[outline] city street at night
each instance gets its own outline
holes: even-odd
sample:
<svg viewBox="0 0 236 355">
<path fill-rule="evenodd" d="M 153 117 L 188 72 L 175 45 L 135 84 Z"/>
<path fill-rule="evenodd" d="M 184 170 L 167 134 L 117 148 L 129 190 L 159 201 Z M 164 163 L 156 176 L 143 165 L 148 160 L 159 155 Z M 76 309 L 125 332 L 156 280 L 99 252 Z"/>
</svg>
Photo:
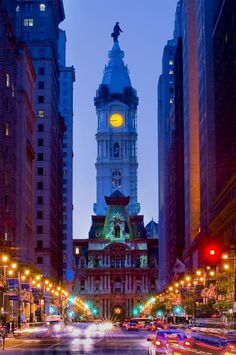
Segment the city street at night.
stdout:
<svg viewBox="0 0 236 355">
<path fill-rule="evenodd" d="M 122 355 L 236 355 L 236 0 L 0 0 L 0 354 L 34 355 L 105 354 Z"/>
<path fill-rule="evenodd" d="M 120 327 L 114 327 L 110 330 L 101 330 L 94 324 L 80 324 L 71 326 L 68 329 L 65 333 L 51 338 L 19 338 L 21 339 L 7 338 L 6 341 L 5 354 L 15 354 L 19 352 L 26 355 L 31 354 L 69 354 L 73 353 L 78 354 L 117 354 L 121 355 L 132 354 L 139 355 L 148 354 L 148 343 L 147 338 L 153 334 L 145 330 L 133 331 L 122 330 Z M 199 343 L 193 343 L 190 348 L 183 347 L 182 345 L 175 345 L 169 350 L 164 353 L 168 354 L 176 355 L 199 354 L 203 355 L 230 354 L 235 354 L 228 351 L 213 346 L 198 342 Z M 157 350 L 156 354 L 163 354 Z"/>
</svg>

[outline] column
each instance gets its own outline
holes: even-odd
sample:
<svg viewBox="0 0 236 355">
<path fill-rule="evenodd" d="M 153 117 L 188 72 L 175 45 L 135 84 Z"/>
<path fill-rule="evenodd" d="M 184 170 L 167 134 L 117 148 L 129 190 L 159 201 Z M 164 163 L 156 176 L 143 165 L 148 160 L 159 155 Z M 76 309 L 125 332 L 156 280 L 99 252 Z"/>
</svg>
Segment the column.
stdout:
<svg viewBox="0 0 236 355">
<path fill-rule="evenodd" d="M 93 293 L 94 289 L 94 276 L 91 276 L 91 290 Z"/>
<path fill-rule="evenodd" d="M 128 276 L 126 273 L 125 278 L 126 276 L 125 281 L 125 290 L 127 293 L 128 289 Z"/>
</svg>

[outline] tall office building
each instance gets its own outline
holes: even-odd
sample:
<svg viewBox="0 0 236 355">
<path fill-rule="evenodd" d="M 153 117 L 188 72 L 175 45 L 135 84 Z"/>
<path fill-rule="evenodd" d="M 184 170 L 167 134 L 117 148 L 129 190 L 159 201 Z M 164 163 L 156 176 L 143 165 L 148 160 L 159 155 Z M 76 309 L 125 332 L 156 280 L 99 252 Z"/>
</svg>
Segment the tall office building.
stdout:
<svg viewBox="0 0 236 355">
<path fill-rule="evenodd" d="M 37 77 L 35 101 L 36 129 L 35 152 L 36 150 L 35 175 L 35 197 L 36 197 L 35 208 L 36 244 L 35 242 L 36 264 L 42 270 L 44 274 L 55 279 L 60 279 L 62 276 L 62 209 L 62 175 L 62 149 L 64 129 L 65 129 L 64 122 L 59 113 L 59 77 L 58 54 L 58 42 L 59 32 L 58 25 L 64 18 L 64 12 L 62 0 L 37 1 L 39 0 L 29 1 L 16 0 L 16 31 L 18 38 L 22 39 L 27 45 L 29 49 Z"/>
<path fill-rule="evenodd" d="M 236 222 L 236 199 L 235 195 L 236 187 L 236 148 L 235 144 L 236 140 L 236 92 L 235 88 L 236 78 L 236 3 L 232 0 L 219 1 L 214 19 L 213 32 L 214 74 L 215 134 L 215 153 L 216 175 L 216 192 L 214 210 L 214 219 L 210 225 L 211 234 L 218 237 L 217 240 L 227 248 L 231 247 L 235 248 Z"/>
<path fill-rule="evenodd" d="M 34 263 L 34 217 L 33 213 L 34 209 L 34 134 L 35 130 L 34 125 L 35 118 L 33 109 L 34 99 L 34 90 L 35 74 L 29 53 L 25 45 L 17 41 L 14 30 L 16 5 L 15 1 L 2 1 L 0 5 L 0 92 L 0 121 L 1 125 L 0 142 L 1 161 L 0 166 L 1 173 L 0 206 L 0 237 L 1 249 L 14 255 L 20 262 L 30 263 Z"/>
<path fill-rule="evenodd" d="M 59 40 L 58 57 L 60 73 L 60 102 L 59 104 L 60 112 L 64 118 L 66 130 L 64 134 L 63 143 L 63 279 L 67 281 L 72 281 L 73 277 L 73 244 L 72 240 L 73 236 L 73 84 L 75 80 L 75 71 L 73 67 L 66 66 L 66 35 L 64 31 L 60 30 L 59 33 Z"/>
<path fill-rule="evenodd" d="M 159 185 L 159 226 L 160 230 L 159 245 L 159 263 L 160 267 L 159 276 L 159 283 L 161 288 L 168 280 L 168 246 L 167 223 L 167 196 L 168 192 L 167 187 L 168 165 L 167 162 L 169 145 L 168 126 L 170 110 L 173 103 L 174 91 L 174 56 L 176 43 L 175 40 L 169 40 L 164 49 L 162 60 L 162 73 L 159 79 L 158 86 L 158 157 L 159 179 L 158 181 Z"/>
<path fill-rule="evenodd" d="M 199 119 L 198 115 L 199 111 L 198 73 L 197 46 L 196 19 L 196 0 L 184 0 L 182 4 L 182 29 L 183 37 L 182 41 L 183 45 L 183 102 L 184 124 L 184 179 L 185 183 L 184 187 L 185 193 L 185 241 L 186 253 L 185 262 L 191 266 L 191 259 L 187 252 L 192 242 L 199 232 L 200 228 L 200 180 L 199 147 Z"/>
<path fill-rule="evenodd" d="M 211 0 L 207 1 L 201 0 L 196 3 L 197 44 L 198 66 L 199 109 L 199 133 L 200 137 L 199 141 L 200 166 L 200 192 L 201 196 L 200 203 L 200 232 L 204 233 L 213 216 L 213 207 L 215 196 L 215 177 L 216 173 L 215 168 L 215 140 L 213 138 L 215 133 L 214 120 L 214 78 L 213 55 L 213 44 L 212 37 L 214 13 L 214 7 L 218 0 Z"/>
<path fill-rule="evenodd" d="M 19 43 L 18 47 L 17 80 L 16 90 L 17 104 L 16 145 L 17 152 L 16 156 L 17 163 L 16 186 L 16 207 L 17 211 L 16 218 L 16 254 L 23 263 L 35 264 L 35 220 L 34 216 L 35 194 L 35 149 L 34 145 L 35 141 L 35 115 L 34 111 L 36 74 L 33 65 L 28 48 L 24 43 Z"/>
</svg>

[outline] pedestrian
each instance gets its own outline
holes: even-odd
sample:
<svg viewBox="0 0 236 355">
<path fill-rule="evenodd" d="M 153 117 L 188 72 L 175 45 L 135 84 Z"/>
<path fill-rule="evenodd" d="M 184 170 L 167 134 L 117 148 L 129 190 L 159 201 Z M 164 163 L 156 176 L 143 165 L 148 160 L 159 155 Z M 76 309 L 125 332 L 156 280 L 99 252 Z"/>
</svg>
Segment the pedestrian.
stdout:
<svg viewBox="0 0 236 355">
<path fill-rule="evenodd" d="M 0 335 L 2 339 L 2 350 L 5 350 L 5 345 L 6 331 L 6 327 L 3 323 L 0 327 Z"/>
</svg>

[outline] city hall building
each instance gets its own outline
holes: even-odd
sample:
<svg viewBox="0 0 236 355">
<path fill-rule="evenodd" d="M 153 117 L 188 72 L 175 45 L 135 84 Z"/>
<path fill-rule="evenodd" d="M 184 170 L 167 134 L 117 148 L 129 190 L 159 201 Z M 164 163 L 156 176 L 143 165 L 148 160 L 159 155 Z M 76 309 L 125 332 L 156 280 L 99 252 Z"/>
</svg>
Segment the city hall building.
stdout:
<svg viewBox="0 0 236 355">
<path fill-rule="evenodd" d="M 109 61 L 105 68 L 102 81 L 98 89 L 94 100 L 98 121 L 96 137 L 97 145 L 96 177 L 97 185 L 97 196 L 88 239 L 74 240 L 74 261 L 75 273 L 74 292 L 85 300 L 98 318 L 120 318 L 135 315 L 141 310 L 143 304 L 149 297 L 157 292 L 157 285 L 158 271 L 157 266 L 158 246 L 157 225 L 152 221 L 149 225 L 149 234 L 144 225 L 143 216 L 138 214 L 140 210 L 140 205 L 137 200 L 137 114 L 138 96 L 131 84 L 127 67 L 123 62 L 124 52 L 120 49 L 118 40 L 114 38 L 113 48 L 109 53 Z"/>
</svg>

